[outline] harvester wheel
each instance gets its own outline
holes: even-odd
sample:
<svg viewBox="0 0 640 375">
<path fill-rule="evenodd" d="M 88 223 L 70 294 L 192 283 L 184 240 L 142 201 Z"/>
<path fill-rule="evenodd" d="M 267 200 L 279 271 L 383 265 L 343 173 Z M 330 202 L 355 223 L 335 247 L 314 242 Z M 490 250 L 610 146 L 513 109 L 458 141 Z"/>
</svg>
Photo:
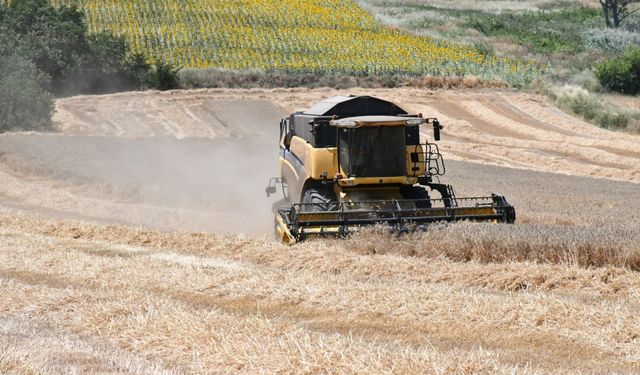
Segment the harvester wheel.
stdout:
<svg viewBox="0 0 640 375">
<path fill-rule="evenodd" d="M 312 188 L 306 190 L 303 196 L 302 203 L 305 204 L 310 204 L 304 209 L 313 212 L 318 212 L 331 211 L 336 209 L 335 200 L 336 202 L 335 194 L 329 191 Z"/>
<path fill-rule="evenodd" d="M 431 208 L 430 198 L 425 188 L 420 186 L 412 186 L 401 189 L 401 192 L 404 198 L 408 200 L 413 200 L 417 208 L 421 209 L 422 208 Z"/>
</svg>

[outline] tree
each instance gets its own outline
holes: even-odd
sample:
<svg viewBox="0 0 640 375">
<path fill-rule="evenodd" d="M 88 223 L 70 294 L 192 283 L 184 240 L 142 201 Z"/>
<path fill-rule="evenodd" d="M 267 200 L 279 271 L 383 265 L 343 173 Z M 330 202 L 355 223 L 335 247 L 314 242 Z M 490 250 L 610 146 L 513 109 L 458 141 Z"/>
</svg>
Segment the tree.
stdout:
<svg viewBox="0 0 640 375">
<path fill-rule="evenodd" d="M 72 95 L 80 93 L 101 93 L 150 87 L 163 90 L 176 88 L 179 84 L 178 69 L 169 64 L 159 63 L 154 67 L 150 65 L 144 55 L 132 52 L 130 46 L 123 37 L 107 33 L 89 34 L 82 12 L 73 6 L 53 7 L 48 0 L 0 0 L 0 133 L 16 129 L 44 130 L 50 127 L 54 95 Z"/>
<path fill-rule="evenodd" d="M 127 89 L 137 89 L 139 85 L 128 73 L 127 59 L 130 52 L 129 46 L 123 37 L 104 32 L 87 36 L 87 47 L 82 53 L 80 63 L 72 78 L 66 80 L 64 90 L 61 94 L 86 93 L 104 93 Z"/>
<path fill-rule="evenodd" d="M 640 0 L 598 0 L 601 6 L 606 25 L 610 28 L 618 28 L 621 22 L 630 15 L 639 11 L 640 11 L 640 7 L 633 9 L 629 8 L 634 4 L 640 4 Z"/>
<path fill-rule="evenodd" d="M 53 95 L 48 92 L 49 80 L 47 75 L 39 70 L 33 63 L 16 53 L 10 54 L 0 54 L 0 132 L 17 129 L 28 130 L 37 130 L 48 129 L 51 124 L 51 116 L 54 108 Z"/>
<path fill-rule="evenodd" d="M 7 36 L 0 47 L 0 51 L 4 54 L 18 52 L 20 56 L 30 61 L 49 77 L 50 90 L 59 97 L 81 93 L 104 93 L 122 90 L 141 89 L 147 85 L 173 88 L 177 84 L 171 79 L 172 70 L 162 69 L 154 76 L 155 80 L 150 80 L 151 68 L 144 56 L 132 52 L 130 46 L 122 36 L 117 36 L 107 32 L 89 34 L 82 12 L 74 6 L 53 7 L 48 0 L 12 0 L 6 5 L 0 4 L 0 29 Z"/>
<path fill-rule="evenodd" d="M 51 79 L 53 93 L 59 92 L 66 82 L 78 69 L 88 48 L 88 42 L 86 36 L 86 26 L 84 22 L 84 14 L 75 7 L 52 7 L 47 0 L 12 0 L 6 10 L 3 24 L 18 42 L 18 46 L 23 56 L 28 56 L 38 69 L 46 73 Z"/>
<path fill-rule="evenodd" d="M 36 66 L 28 55 L 21 47 L 21 42 L 17 35 L 8 28 L 8 10 L 5 6 L 0 4 L 0 132 L 16 129 L 29 130 L 38 130 L 50 128 L 51 122 L 51 117 L 53 110 L 53 95 L 49 92 L 50 84 L 50 77 Z"/>
</svg>

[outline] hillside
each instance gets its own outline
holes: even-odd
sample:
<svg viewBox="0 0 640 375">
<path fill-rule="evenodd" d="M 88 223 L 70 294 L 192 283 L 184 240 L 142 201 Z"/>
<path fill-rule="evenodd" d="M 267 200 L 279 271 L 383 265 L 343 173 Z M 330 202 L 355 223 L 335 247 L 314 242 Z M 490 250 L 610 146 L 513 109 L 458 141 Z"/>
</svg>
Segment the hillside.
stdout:
<svg viewBox="0 0 640 375">
<path fill-rule="evenodd" d="M 611 76 L 598 78 L 598 66 L 605 61 L 619 61 L 627 50 L 640 45 L 640 3 L 631 3 L 627 15 L 619 28 L 606 28 L 599 1 L 567 0 L 558 1 L 538 0 L 521 1 L 503 0 L 488 0 L 455 2 L 443 0 L 427 1 L 405 0 L 357 0 L 359 4 L 383 23 L 412 33 L 436 38 L 463 45 L 474 47 L 485 54 L 537 62 L 546 68 L 538 75 L 532 88 L 547 95 L 558 106 L 568 113 L 579 116 L 591 123 L 604 128 L 640 133 L 640 112 L 635 105 L 622 104 L 616 99 L 605 94 L 609 89 L 628 95 L 634 91 L 613 87 Z M 624 82 L 637 80 L 631 76 L 624 76 L 619 79 Z M 635 102 L 630 97 L 627 102 Z M 640 102 L 636 96 L 635 103 Z"/>
<path fill-rule="evenodd" d="M 489 80 L 501 80 L 519 84 L 530 81 L 537 68 L 527 63 L 512 60 L 486 56 L 471 48 L 451 44 L 428 37 L 416 36 L 382 25 L 353 1 L 324 0 L 302 1 L 237 1 L 212 0 L 196 2 L 130 0 L 126 1 L 88 1 L 55 0 L 53 4 L 78 4 L 84 10 L 91 32 L 106 30 L 127 36 L 134 50 L 144 52 L 152 59 L 159 59 L 182 67 L 209 67 L 231 69 L 268 69 L 317 73 L 338 72 L 356 75 L 375 75 L 390 74 L 474 76 Z"/>
<path fill-rule="evenodd" d="M 101 373 L 164 374 L 213 373 L 407 373 L 444 374 L 639 373 L 638 305 L 640 258 L 638 181 L 640 137 L 604 131 L 561 113 L 540 95 L 494 90 L 460 92 L 407 89 L 380 90 L 282 89 L 170 91 L 72 97 L 56 100 L 56 131 L 0 134 L 0 322 L 0 373 L 19 374 Z M 277 175 L 277 119 L 330 95 L 377 94 L 410 109 L 440 116 L 445 126 L 441 147 L 449 167 L 442 181 L 455 185 L 458 196 L 503 193 L 518 210 L 517 225 L 459 223 L 402 238 L 371 230 L 345 241 L 318 240 L 287 247 L 270 240 L 273 216 L 263 190 L 270 176 Z"/>
</svg>

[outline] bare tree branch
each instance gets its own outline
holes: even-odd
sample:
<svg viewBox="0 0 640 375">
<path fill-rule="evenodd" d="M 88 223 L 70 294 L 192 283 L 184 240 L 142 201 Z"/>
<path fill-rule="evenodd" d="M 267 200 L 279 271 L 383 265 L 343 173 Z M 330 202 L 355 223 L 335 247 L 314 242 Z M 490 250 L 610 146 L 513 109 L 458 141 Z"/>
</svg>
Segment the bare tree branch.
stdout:
<svg viewBox="0 0 640 375">
<path fill-rule="evenodd" d="M 608 27 L 618 28 L 620 25 L 620 23 L 630 15 L 640 11 L 640 8 L 632 10 L 629 10 L 628 5 L 636 3 L 640 3 L 640 0 L 598 0 L 601 6 L 606 25 Z"/>
<path fill-rule="evenodd" d="M 620 21 L 621 21 L 633 14 L 638 12 L 639 10 L 640 12 L 640 7 L 637 8 L 632 10 L 627 9 L 625 5 L 625 8 L 621 10 Z M 634 2 L 639 2 L 637 1 L 631 1 Z"/>
</svg>

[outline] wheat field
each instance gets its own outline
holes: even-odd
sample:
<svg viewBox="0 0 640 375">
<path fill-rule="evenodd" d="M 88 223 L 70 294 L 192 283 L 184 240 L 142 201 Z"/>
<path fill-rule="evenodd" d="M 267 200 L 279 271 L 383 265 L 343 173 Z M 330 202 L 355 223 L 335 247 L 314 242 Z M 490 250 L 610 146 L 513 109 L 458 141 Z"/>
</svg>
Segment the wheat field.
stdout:
<svg viewBox="0 0 640 375">
<path fill-rule="evenodd" d="M 640 226 L 636 146 L 640 137 L 608 132 L 569 118 L 539 96 L 495 90 L 463 92 L 408 89 L 342 92 L 326 89 L 155 91 L 58 99 L 55 133 L 6 133 L 0 136 L 0 374 L 120 373 L 145 374 L 278 373 L 569 374 L 640 373 Z M 379 95 L 416 111 L 437 112 L 445 127 L 440 144 L 449 168 L 442 181 L 455 185 L 458 196 L 503 193 L 518 210 L 517 224 L 462 223 L 432 226 L 427 232 L 396 236 L 374 227 L 345 240 L 315 240 L 287 247 L 258 231 L 264 218 L 271 231 L 272 218 L 264 191 L 277 145 L 277 119 L 327 96 L 350 93 Z"/>
<path fill-rule="evenodd" d="M 445 257 L 428 258 L 361 251 L 362 240 L 306 243 L 293 248 L 240 237 L 183 233 L 164 234 L 115 226 L 104 227 L 3 215 L 0 277 L 2 325 L 0 347 L 0 370 L 4 373 L 59 373 L 71 370 L 140 373 L 282 372 L 287 373 L 565 373 L 634 373 L 638 371 L 638 308 L 640 281 L 636 272 L 616 267 L 582 267 L 562 262 L 503 262 L 453 261 Z M 47 351 L 34 350 L 43 344 Z"/>
</svg>

